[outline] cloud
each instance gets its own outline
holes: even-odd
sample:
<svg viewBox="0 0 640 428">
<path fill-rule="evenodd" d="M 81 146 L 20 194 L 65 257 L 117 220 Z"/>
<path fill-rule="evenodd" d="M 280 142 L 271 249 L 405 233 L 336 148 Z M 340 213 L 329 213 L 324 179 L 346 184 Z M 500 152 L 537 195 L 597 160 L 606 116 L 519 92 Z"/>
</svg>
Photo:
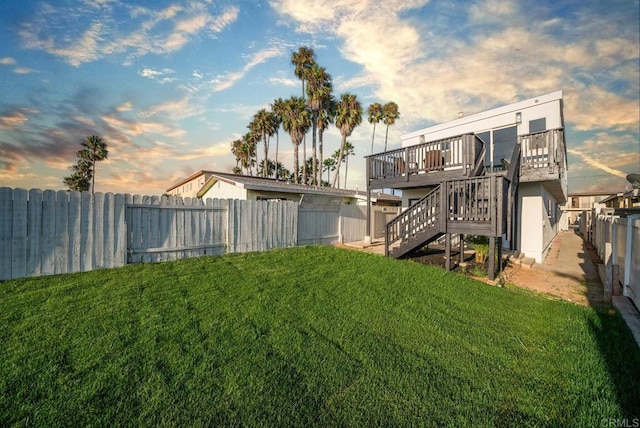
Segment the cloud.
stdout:
<svg viewBox="0 0 640 428">
<path fill-rule="evenodd" d="M 0 58 L 0 65 L 14 65 L 16 64 L 16 60 L 14 58 L 8 57 L 2 57 L 4 58 Z"/>
<path fill-rule="evenodd" d="M 577 150 L 573 149 L 567 149 L 568 153 L 579 157 L 588 165 L 594 167 L 603 171 L 607 173 L 621 178 L 625 178 L 627 174 L 619 170 L 612 168 L 605 164 Z"/>
<path fill-rule="evenodd" d="M 148 108 L 141 113 L 141 117 L 165 116 L 175 120 L 181 119 L 201 113 L 200 109 L 190 104 L 190 99 L 187 97 L 183 97 L 182 99 L 173 101 L 167 101 Z"/>
<path fill-rule="evenodd" d="M 185 131 L 183 130 L 167 124 L 158 122 L 140 122 L 117 117 L 114 115 L 103 115 L 102 120 L 111 127 L 118 130 L 126 135 L 133 137 L 142 136 L 146 134 L 158 134 L 170 138 L 180 138 L 185 135 Z"/>
<path fill-rule="evenodd" d="M 341 91 L 356 87 L 371 86 L 377 99 L 395 101 L 399 104 L 403 123 L 436 123 L 454 119 L 458 111 L 472 113 L 560 89 L 567 94 L 565 118 L 579 129 L 594 129 L 600 127 L 627 129 L 637 128 L 638 59 L 637 24 L 628 25 L 615 32 L 611 23 L 633 21 L 626 16 L 588 13 L 583 16 L 580 8 L 567 12 L 559 19 L 560 12 L 552 9 L 525 10 L 519 3 L 491 0 L 474 3 L 466 8 L 459 4 L 454 10 L 445 10 L 448 4 L 440 3 L 389 1 L 384 3 L 364 0 L 318 0 L 311 2 L 292 0 L 273 0 L 271 5 L 301 33 L 322 32 L 339 40 L 342 57 L 362 66 L 363 70 L 356 78 L 337 82 Z M 412 19 L 411 9 L 427 6 L 430 14 L 421 20 Z M 628 87 L 628 98 L 616 94 L 609 86 Z"/>
<path fill-rule="evenodd" d="M 116 107 L 116 109 L 118 112 L 122 112 L 131 111 L 133 107 L 132 103 L 128 101 Z"/>
<path fill-rule="evenodd" d="M 122 3 L 104 1 L 99 8 L 87 2 L 66 7 L 59 7 L 43 4 L 29 20 L 21 25 L 19 33 L 25 48 L 44 51 L 61 59 L 74 66 L 111 56 L 123 56 L 123 60 L 127 65 L 135 58 L 150 54 L 168 54 L 178 51 L 200 35 L 214 37 L 237 19 L 240 10 L 235 6 L 228 6 L 216 15 L 209 11 L 210 1 L 191 2 L 186 6 L 172 5 L 163 9 L 152 9 L 139 6 L 132 7 Z M 124 27 L 118 24 L 121 15 L 128 13 L 130 26 Z M 83 22 L 87 22 L 85 28 L 78 31 L 72 31 Z"/>
<path fill-rule="evenodd" d="M 240 80 L 251 70 L 255 67 L 265 62 L 269 59 L 274 57 L 281 56 L 283 53 L 282 49 L 278 47 L 270 47 L 259 51 L 250 56 L 242 69 L 234 72 L 232 72 L 211 81 L 211 86 L 214 92 L 222 91 L 228 89 Z"/>
<path fill-rule="evenodd" d="M 23 125 L 28 121 L 30 115 L 34 115 L 40 112 L 36 109 L 23 107 L 24 108 L 20 108 L 10 109 L 0 113 L 0 129 L 9 131 L 17 129 Z"/>
<path fill-rule="evenodd" d="M 178 79 L 174 77 L 169 77 L 169 75 L 176 74 L 174 70 L 166 68 L 162 70 L 156 70 L 149 68 L 145 68 L 138 72 L 139 75 L 146 78 L 160 82 L 162 84 L 172 82 Z"/>
<path fill-rule="evenodd" d="M 17 74 L 28 74 L 36 72 L 33 69 L 25 67 L 18 67 L 14 69 L 13 72 Z"/>
</svg>

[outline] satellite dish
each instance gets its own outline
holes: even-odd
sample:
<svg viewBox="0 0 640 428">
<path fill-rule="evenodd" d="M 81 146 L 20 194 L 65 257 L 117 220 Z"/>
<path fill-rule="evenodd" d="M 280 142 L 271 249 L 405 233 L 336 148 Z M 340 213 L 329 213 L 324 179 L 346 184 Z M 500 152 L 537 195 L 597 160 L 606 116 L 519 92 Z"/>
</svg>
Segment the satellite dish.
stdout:
<svg viewBox="0 0 640 428">
<path fill-rule="evenodd" d="M 640 174 L 633 173 L 626 176 L 627 181 L 631 184 L 634 189 L 636 189 L 640 188 Z"/>
</svg>

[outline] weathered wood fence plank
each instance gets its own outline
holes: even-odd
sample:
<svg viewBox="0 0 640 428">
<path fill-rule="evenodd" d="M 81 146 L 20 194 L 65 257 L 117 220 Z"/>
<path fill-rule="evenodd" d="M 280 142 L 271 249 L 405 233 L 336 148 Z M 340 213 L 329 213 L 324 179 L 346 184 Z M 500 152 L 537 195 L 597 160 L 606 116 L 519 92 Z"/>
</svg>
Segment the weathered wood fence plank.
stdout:
<svg viewBox="0 0 640 428">
<path fill-rule="evenodd" d="M 22 277 L 84 271 L 122 266 L 128 263 L 151 262 L 231 252 L 259 251 L 311 243 L 328 243 L 336 240 L 338 228 L 339 207 L 327 209 L 317 206 L 304 210 L 304 223 L 300 222 L 300 208 L 297 203 L 286 201 L 203 200 L 167 197 L 59 191 L 32 189 L 28 191 L 19 189 L 0 188 L 0 280 Z M 298 227 L 302 224 L 306 231 L 300 235 Z"/>
<path fill-rule="evenodd" d="M 12 278 L 12 229 L 13 191 L 9 188 L 4 187 L 0 189 L 0 280 L 8 279 Z"/>
</svg>

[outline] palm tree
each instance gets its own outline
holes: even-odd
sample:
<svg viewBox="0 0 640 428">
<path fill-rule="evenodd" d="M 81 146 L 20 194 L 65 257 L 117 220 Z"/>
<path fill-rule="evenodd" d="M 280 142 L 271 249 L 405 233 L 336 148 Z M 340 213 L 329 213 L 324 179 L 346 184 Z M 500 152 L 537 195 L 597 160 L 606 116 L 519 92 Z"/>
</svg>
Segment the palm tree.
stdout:
<svg viewBox="0 0 640 428">
<path fill-rule="evenodd" d="M 262 176 L 266 179 L 269 168 L 267 167 L 268 157 L 269 138 L 276 133 L 276 130 L 274 114 L 263 108 L 258 111 L 253 117 L 253 119 L 249 127 L 255 134 L 261 137 L 264 148 L 264 156 L 262 170 Z"/>
<path fill-rule="evenodd" d="M 369 123 L 373 124 L 373 130 L 371 148 L 371 155 L 374 151 L 374 143 L 376 124 L 380 122 L 383 118 L 382 105 L 376 102 L 369 105 L 368 110 L 368 119 Z"/>
<path fill-rule="evenodd" d="M 96 162 L 107 159 L 108 155 L 107 146 L 99 136 L 93 135 L 86 138 L 81 144 L 85 148 L 78 153 L 80 158 L 91 165 L 91 177 L 92 181 L 91 188 L 91 192 L 94 193 L 95 189 L 95 180 Z"/>
<path fill-rule="evenodd" d="M 312 183 L 318 183 L 316 131 L 318 126 L 318 116 L 320 111 L 331 97 L 332 87 L 331 77 L 326 71 L 325 67 L 320 67 L 316 64 L 312 64 L 307 73 L 307 103 L 312 113 L 312 156 L 314 161 L 312 169 Z"/>
<path fill-rule="evenodd" d="M 334 171 L 336 168 L 336 161 L 334 157 L 330 157 L 326 159 L 325 159 L 323 163 L 323 167 L 324 169 L 327 173 L 327 186 L 329 185 L 330 181 L 330 172 Z"/>
<path fill-rule="evenodd" d="M 242 163 L 242 158 L 243 154 L 242 147 L 243 143 L 242 139 L 237 139 L 232 142 L 232 146 L 231 150 L 235 157 L 236 161 L 236 166 L 233 170 L 240 169 L 241 172 L 240 164 Z"/>
<path fill-rule="evenodd" d="M 282 113 L 284 109 L 284 100 L 281 98 L 277 98 L 271 105 L 271 109 L 273 114 L 274 124 L 276 131 L 276 145 L 275 162 L 277 166 L 279 164 L 278 160 L 279 140 L 279 130 L 282 123 Z M 278 179 L 280 169 L 276 167 L 275 172 L 275 178 Z"/>
<path fill-rule="evenodd" d="M 348 93 L 343 93 L 336 107 L 336 115 L 335 124 L 340 130 L 342 137 L 338 159 L 338 166 L 342 161 L 346 144 L 346 140 L 351 134 L 356 126 L 360 124 L 362 120 L 362 109 L 361 104 L 357 99 L 356 95 Z M 339 172 L 339 167 L 334 176 L 332 187 L 336 187 L 336 184 Z"/>
<path fill-rule="evenodd" d="M 321 109 L 319 110 L 317 118 L 317 124 L 319 151 L 319 165 L 324 165 L 323 156 L 323 137 L 324 131 L 328 128 L 329 124 L 333 123 L 334 121 L 336 109 L 336 103 L 335 99 L 331 96 L 323 105 Z M 329 179 L 326 181 L 329 182 Z"/>
<path fill-rule="evenodd" d="M 259 138 L 256 134 L 250 131 L 242 137 L 242 150 L 243 160 L 242 158 L 243 166 L 246 171 L 246 175 L 252 176 L 253 172 L 252 168 L 256 163 L 256 150 L 257 142 Z"/>
<path fill-rule="evenodd" d="M 308 71 L 315 62 L 315 54 L 313 49 L 304 46 L 299 47 L 297 52 L 293 52 L 291 58 L 291 64 L 295 66 L 294 74 L 302 81 L 302 95 L 303 101 L 305 96 L 305 81 L 307 78 Z M 303 155 L 306 159 L 306 134 L 303 137 Z M 306 182 L 306 166 L 303 164 L 303 174 Z"/>
<path fill-rule="evenodd" d="M 396 120 L 400 117 L 400 114 L 398 106 L 395 102 L 391 101 L 383 105 L 383 122 L 386 126 L 385 143 L 384 151 L 387 152 L 387 144 L 388 132 L 389 126 L 394 124 Z"/>
<path fill-rule="evenodd" d="M 347 187 L 348 164 L 349 155 L 350 156 L 355 154 L 354 147 L 350 142 L 346 142 L 345 147 L 344 157 L 345 159 L 345 166 L 344 185 L 344 189 L 348 188 Z"/>
<path fill-rule="evenodd" d="M 285 105 L 282 117 L 282 122 L 284 130 L 290 135 L 294 148 L 294 167 L 295 181 L 299 183 L 299 152 L 298 148 L 304 136 L 311 126 L 310 119 L 310 114 L 303 98 L 293 96 L 285 101 Z"/>
</svg>

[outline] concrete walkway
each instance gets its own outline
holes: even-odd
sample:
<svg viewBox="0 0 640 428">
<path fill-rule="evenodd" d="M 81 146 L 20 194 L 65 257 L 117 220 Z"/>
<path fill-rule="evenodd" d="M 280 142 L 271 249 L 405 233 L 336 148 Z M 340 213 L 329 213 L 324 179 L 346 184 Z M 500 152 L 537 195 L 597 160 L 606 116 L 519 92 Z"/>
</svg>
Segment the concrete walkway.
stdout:
<svg viewBox="0 0 640 428">
<path fill-rule="evenodd" d="M 532 269 L 552 273 L 564 278 L 572 278 L 586 285 L 587 291 L 587 299 L 596 305 L 600 302 L 604 303 L 603 294 L 603 289 L 601 285 L 597 267 L 598 260 L 595 251 L 590 244 L 585 242 L 581 236 L 572 231 L 559 232 L 551 245 L 548 253 L 543 263 L 536 263 L 532 265 Z M 631 331 L 640 348 L 640 313 L 628 297 L 620 296 L 613 296 L 612 301 L 613 306 L 620 312 Z M 597 289 L 597 295 L 591 295 Z M 599 287 L 594 287 L 597 283 Z"/>
</svg>

